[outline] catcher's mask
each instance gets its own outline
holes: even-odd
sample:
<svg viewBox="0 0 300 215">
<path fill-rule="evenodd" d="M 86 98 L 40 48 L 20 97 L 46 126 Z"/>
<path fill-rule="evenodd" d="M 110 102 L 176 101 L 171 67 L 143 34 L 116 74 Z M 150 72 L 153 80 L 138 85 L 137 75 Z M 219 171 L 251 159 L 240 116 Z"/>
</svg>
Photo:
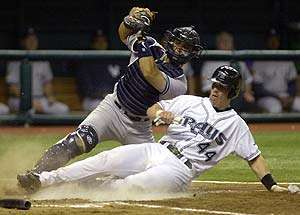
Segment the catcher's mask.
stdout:
<svg viewBox="0 0 300 215">
<path fill-rule="evenodd" d="M 200 43 L 200 37 L 198 33 L 194 30 L 194 26 L 189 26 L 191 27 L 182 27 L 176 28 L 172 30 L 167 30 L 165 34 L 164 35 L 164 46 L 166 50 L 166 52 L 171 61 L 175 62 L 179 64 L 184 64 L 186 63 L 193 58 L 196 58 L 200 56 L 203 49 L 203 48 Z"/>
<path fill-rule="evenodd" d="M 241 86 L 242 77 L 239 71 L 230 66 L 225 65 L 217 68 L 210 79 L 213 82 L 218 83 L 230 89 L 229 90 L 228 98 L 232 99 L 238 96 Z"/>
</svg>

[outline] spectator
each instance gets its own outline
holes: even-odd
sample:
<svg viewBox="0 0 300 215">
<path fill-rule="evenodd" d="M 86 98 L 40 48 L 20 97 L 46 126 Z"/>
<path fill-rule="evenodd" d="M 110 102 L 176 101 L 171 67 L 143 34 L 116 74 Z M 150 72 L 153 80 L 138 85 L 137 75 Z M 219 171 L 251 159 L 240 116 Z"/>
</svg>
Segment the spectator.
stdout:
<svg viewBox="0 0 300 215">
<path fill-rule="evenodd" d="M 56 101 L 53 95 L 52 88 L 52 82 L 53 76 L 50 65 L 49 61 L 36 61 L 30 62 L 32 73 L 32 103 L 33 111 L 37 113 L 54 114 L 66 114 L 69 110 L 68 106 L 60 102 Z M 13 61 L 7 63 L 7 72 L 6 81 L 9 86 L 9 96 L 8 105 L 12 111 L 18 111 L 20 104 L 20 69 L 21 61 Z M 38 49 L 39 41 L 37 36 L 33 28 L 28 28 L 24 34 L 21 39 L 21 47 L 26 50 L 34 50 Z"/>
<path fill-rule="evenodd" d="M 293 61 L 281 61 L 275 60 L 277 61 L 258 61 L 253 63 L 253 71 L 255 71 L 254 80 L 254 89 L 257 100 L 258 105 L 267 111 L 271 113 L 279 113 L 283 111 L 293 111 L 300 112 L 300 97 L 296 97 L 296 84 L 297 72 Z M 280 37 L 277 33 L 275 29 L 271 29 L 267 36 L 266 43 L 268 49 L 272 50 L 276 50 L 280 48 Z"/>
<path fill-rule="evenodd" d="M 188 85 L 187 94 L 192 95 L 197 95 L 196 90 L 197 90 L 195 84 L 195 75 L 194 77 L 195 73 L 194 68 L 193 68 L 191 63 L 189 62 L 183 65 L 183 71 L 187 78 L 187 83 L 188 81 L 187 87 Z"/>
<path fill-rule="evenodd" d="M 123 61 L 119 59 L 111 58 L 113 59 L 102 59 L 95 61 L 86 61 L 79 64 L 77 71 L 77 81 L 79 93 L 82 99 L 82 106 L 83 110 L 88 111 L 92 111 L 97 107 L 101 100 L 103 100 L 105 96 L 113 91 L 114 85 L 123 74 L 127 68 L 127 61 L 126 59 Z M 96 50 L 106 50 L 108 47 L 108 42 L 106 37 L 102 30 L 97 30 L 96 34 L 93 37 L 91 43 L 91 49 Z"/>
<path fill-rule="evenodd" d="M 186 63 L 183 67 L 183 71 L 186 76 L 188 85 L 187 94 L 192 95 L 198 95 L 198 96 L 202 95 L 200 91 L 201 91 L 201 80 L 200 73 L 202 65 L 201 62 L 197 61 L 193 61 Z"/>
<path fill-rule="evenodd" d="M 9 109 L 5 104 L 1 103 L 0 104 L 0 115 L 7 114 L 9 113 Z"/>
<path fill-rule="evenodd" d="M 255 104 L 255 99 L 253 95 L 252 88 L 252 82 L 253 78 L 248 68 L 244 62 L 238 61 L 207 61 L 203 63 L 201 72 L 202 92 L 203 96 L 207 96 L 211 87 L 211 83 L 208 78 L 211 77 L 213 71 L 220 66 L 225 65 L 229 65 L 241 72 L 244 82 L 242 87 L 242 91 L 237 98 L 232 100 L 231 104 L 237 112 L 256 112 L 258 111 Z M 234 49 L 234 40 L 233 35 L 224 31 L 219 33 L 216 37 L 216 47 L 218 50 L 233 51 Z"/>
</svg>

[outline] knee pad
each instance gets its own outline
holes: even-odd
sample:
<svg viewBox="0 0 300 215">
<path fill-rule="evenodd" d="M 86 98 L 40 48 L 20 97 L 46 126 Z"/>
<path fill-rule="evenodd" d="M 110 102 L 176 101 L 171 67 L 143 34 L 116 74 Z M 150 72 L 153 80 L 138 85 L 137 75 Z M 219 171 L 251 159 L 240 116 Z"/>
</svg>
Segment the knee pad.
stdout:
<svg viewBox="0 0 300 215">
<path fill-rule="evenodd" d="M 90 151 L 96 146 L 98 142 L 98 138 L 95 130 L 90 126 L 83 125 L 79 127 L 76 131 L 68 135 L 57 143 L 49 148 L 44 154 L 41 159 L 37 162 L 33 170 L 38 173 L 45 171 L 50 171 L 58 168 L 65 165 L 69 160 L 77 156 Z"/>
<path fill-rule="evenodd" d="M 98 143 L 99 142 L 97 134 L 93 127 L 88 125 L 82 125 L 73 133 L 71 134 L 74 139 L 76 144 L 82 152 L 86 153 L 91 151 Z"/>
</svg>

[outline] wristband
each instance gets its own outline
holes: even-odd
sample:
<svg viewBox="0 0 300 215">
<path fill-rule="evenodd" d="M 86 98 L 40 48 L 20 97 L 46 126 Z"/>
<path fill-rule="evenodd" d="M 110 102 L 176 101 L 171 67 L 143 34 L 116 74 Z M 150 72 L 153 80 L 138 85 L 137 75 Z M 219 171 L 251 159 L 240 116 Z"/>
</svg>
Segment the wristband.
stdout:
<svg viewBox="0 0 300 215">
<path fill-rule="evenodd" d="M 139 42 L 134 49 L 136 51 L 137 55 L 139 58 L 152 56 L 152 53 L 149 47 L 143 42 Z"/>
<path fill-rule="evenodd" d="M 277 184 L 270 173 L 266 174 L 261 180 L 262 184 L 270 191 L 272 186 Z"/>
</svg>

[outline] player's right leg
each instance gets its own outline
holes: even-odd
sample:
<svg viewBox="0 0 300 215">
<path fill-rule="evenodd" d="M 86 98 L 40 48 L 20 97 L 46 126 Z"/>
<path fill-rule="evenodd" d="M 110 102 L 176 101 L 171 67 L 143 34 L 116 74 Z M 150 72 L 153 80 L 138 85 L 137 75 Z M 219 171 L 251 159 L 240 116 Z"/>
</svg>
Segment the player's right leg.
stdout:
<svg viewBox="0 0 300 215">
<path fill-rule="evenodd" d="M 87 117 L 79 126 L 75 131 L 69 134 L 64 138 L 52 146 L 45 152 L 41 158 L 36 164 L 32 171 L 39 173 L 43 171 L 51 171 L 63 166 L 68 163 L 71 159 L 84 153 L 90 152 L 99 142 L 109 139 L 118 139 L 119 137 L 115 135 L 116 132 L 111 128 L 114 127 L 122 129 L 122 125 L 118 122 L 117 114 L 115 113 L 115 109 L 111 108 L 112 104 L 109 97 L 104 99 L 94 111 L 90 113 Z M 125 134 L 120 132 L 120 136 Z"/>
<path fill-rule="evenodd" d="M 73 158 L 84 153 L 90 152 L 98 143 L 98 136 L 95 130 L 92 126 L 86 125 L 80 125 L 75 132 L 69 134 L 64 138 L 52 146 L 45 152 L 41 158 L 36 164 L 33 170 L 34 172 L 39 173 L 43 171 L 50 171 L 58 168 L 65 165 L 69 161 Z"/>
</svg>

